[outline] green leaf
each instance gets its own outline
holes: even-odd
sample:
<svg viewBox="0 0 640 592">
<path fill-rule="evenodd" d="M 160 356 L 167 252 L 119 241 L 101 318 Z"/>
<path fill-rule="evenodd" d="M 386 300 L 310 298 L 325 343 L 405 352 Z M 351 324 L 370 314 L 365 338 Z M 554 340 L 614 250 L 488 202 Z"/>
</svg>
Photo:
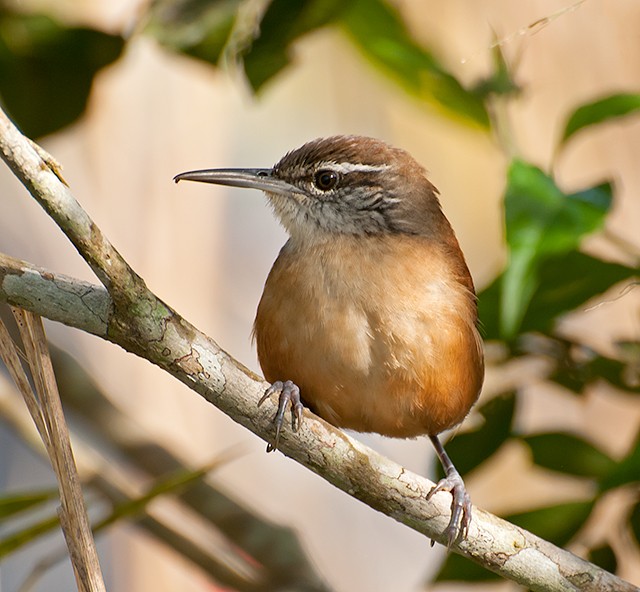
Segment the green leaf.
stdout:
<svg viewBox="0 0 640 592">
<path fill-rule="evenodd" d="M 505 519 L 533 533 L 542 538 L 559 546 L 565 546 L 580 529 L 586 521 L 592 510 L 595 502 L 593 500 L 582 502 L 570 502 L 509 515 Z"/>
<path fill-rule="evenodd" d="M 462 556 L 453 553 L 449 553 L 433 581 L 436 582 L 457 581 L 466 582 L 477 582 L 496 581 L 502 579 L 498 575 Z"/>
<path fill-rule="evenodd" d="M 638 270 L 620 264 L 609 262 L 573 250 L 545 259 L 537 270 L 537 287 L 521 324 L 520 331 L 532 331 L 536 330 L 547 332 L 551 330 L 560 315 L 579 309 L 581 305 L 585 307 L 588 301 L 600 295 L 617 283 L 632 278 L 638 274 Z"/>
<path fill-rule="evenodd" d="M 463 88 L 456 78 L 447 71 L 428 50 L 413 40 L 398 10 L 392 5 L 382 0 L 354 0 L 342 17 L 341 22 L 346 33 L 369 61 L 418 98 L 443 108 L 450 114 L 463 117 L 488 129 L 489 119 L 481 97 Z"/>
<path fill-rule="evenodd" d="M 500 328 L 501 290 L 504 274 L 504 272 L 499 275 L 488 285 L 478 293 L 478 306 L 479 328 L 483 338 L 488 341 L 502 339 Z"/>
<path fill-rule="evenodd" d="M 93 527 L 93 531 L 97 532 L 124 518 L 133 517 L 143 512 L 148 504 L 157 497 L 168 494 L 178 494 L 205 478 L 207 474 L 215 468 L 229 461 L 233 453 L 231 452 L 198 469 L 182 469 L 174 472 L 157 480 L 149 490 L 140 497 L 131 499 L 114 507 L 113 511 L 106 517 L 98 522 Z"/>
<path fill-rule="evenodd" d="M 634 444 L 625 458 L 620 461 L 608 475 L 604 478 L 600 484 L 600 490 L 603 492 L 614 488 L 632 483 L 640 483 L 640 432 L 639 430 Z"/>
<path fill-rule="evenodd" d="M 67 28 L 46 16 L 15 14 L 3 9 L 0 14 L 0 99 L 9 114 L 26 135 L 33 138 L 51 133 L 75 121 L 85 110 L 93 79 L 98 71 L 119 58 L 125 41 L 121 37 L 86 28 Z"/>
<path fill-rule="evenodd" d="M 273 0 L 267 3 L 265 13 L 260 15 L 241 0 L 159 0 L 154 3 L 150 12 L 150 21 L 145 29 L 166 46 L 215 65 L 223 58 L 241 63 L 252 89 L 257 93 L 290 63 L 293 44 L 306 34 L 335 22 L 349 4 L 349 0 Z"/>
<path fill-rule="evenodd" d="M 17 550 L 25 545 L 38 539 L 44 534 L 59 528 L 59 520 L 57 515 L 55 515 L 41 520 L 20 530 L 17 532 L 5 535 L 0 540 L 0 558 L 4 557 Z"/>
<path fill-rule="evenodd" d="M 515 393 L 511 392 L 495 397 L 479 408 L 479 412 L 484 418 L 483 424 L 475 430 L 458 434 L 447 443 L 447 451 L 461 475 L 465 475 L 479 465 L 496 452 L 510 435 L 515 408 Z M 437 474 L 439 479 L 445 476 L 442 467 L 438 464 Z"/>
<path fill-rule="evenodd" d="M 534 295 L 540 284 L 541 269 L 551 257 L 563 255 L 575 250 L 584 236 L 600 228 L 611 205 L 612 195 L 610 184 L 604 184 L 568 196 L 560 190 L 552 179 L 538 168 L 519 160 L 514 160 L 509 169 L 505 199 L 506 236 L 509 250 L 509 263 L 501 278 L 500 291 L 499 334 L 506 339 L 513 339 L 519 331 Z"/>
<path fill-rule="evenodd" d="M 597 565 L 610 573 L 615 573 L 618 566 L 616 556 L 610 545 L 606 544 L 590 550 L 587 557 L 587 560 Z"/>
<path fill-rule="evenodd" d="M 231 449 L 227 454 L 223 455 L 199 469 L 186 469 L 176 471 L 157 480 L 149 490 L 142 496 L 128 500 L 114 507 L 109 515 L 92 525 L 92 529 L 95 534 L 104 529 L 117 521 L 135 517 L 143 512 L 148 504 L 158 497 L 167 494 L 174 495 L 179 493 L 205 478 L 210 471 L 232 459 L 236 453 Z M 59 520 L 57 516 L 52 516 L 41 520 L 18 531 L 7 535 L 0 539 L 0 558 L 13 552 L 25 545 L 39 538 L 43 535 L 59 527 Z M 27 502 L 22 503 L 9 500 L 7 507 L 15 513 L 27 508 Z M 57 492 L 45 492 L 33 496 L 32 506 L 39 502 L 44 500 L 42 496 L 57 497 Z"/>
<path fill-rule="evenodd" d="M 629 368 L 634 362 L 613 359 L 590 350 L 591 356 L 583 360 L 581 356 L 576 360 L 570 348 L 549 378 L 555 382 L 577 393 L 583 393 L 586 387 L 599 380 L 605 380 L 620 390 L 640 393 L 640 384 L 633 382 L 633 368 Z"/>
<path fill-rule="evenodd" d="M 54 489 L 32 492 L 25 492 L 13 494 L 8 494 L 0 497 L 0 520 L 5 520 L 12 516 L 33 508 L 58 497 L 58 491 Z"/>
<path fill-rule="evenodd" d="M 640 110 L 640 94 L 630 94 L 622 93 L 609 96 L 584 105 L 576 109 L 567 122 L 561 140 L 561 144 L 563 144 L 578 131 L 586 127 L 604 122 L 630 114 L 636 111 Z"/>
<path fill-rule="evenodd" d="M 533 457 L 534 463 L 545 468 L 571 475 L 601 479 L 611 473 L 616 467 L 615 461 L 586 441 L 573 435 L 565 433 L 546 433 L 523 437 L 522 441 L 530 447 Z"/>
<path fill-rule="evenodd" d="M 148 22 L 145 28 L 145 32 L 152 35 L 165 46 L 212 64 L 217 64 L 225 48 L 230 41 L 236 19 L 236 15 L 243 0 L 158 0 L 152 3 L 148 15 Z"/>
<path fill-rule="evenodd" d="M 537 286 L 526 309 L 518 330 L 519 333 L 535 331 L 549 334 L 560 316 L 576 309 L 591 299 L 601 294 L 617 283 L 638 275 L 638 270 L 623 265 L 604 261 L 573 250 L 569 252 L 547 257 L 537 271 Z M 504 278 L 503 273 L 480 293 L 478 299 L 479 315 L 482 325 L 483 336 L 487 339 L 500 339 L 504 337 L 500 329 L 501 289 Z"/>
<path fill-rule="evenodd" d="M 257 92 L 290 62 L 291 47 L 296 40 L 310 32 L 336 21 L 350 4 L 350 0 L 271 0 L 260 24 L 260 34 L 243 56 L 244 70 L 253 89 Z M 322 84 L 321 80 L 317 83 Z"/>
</svg>

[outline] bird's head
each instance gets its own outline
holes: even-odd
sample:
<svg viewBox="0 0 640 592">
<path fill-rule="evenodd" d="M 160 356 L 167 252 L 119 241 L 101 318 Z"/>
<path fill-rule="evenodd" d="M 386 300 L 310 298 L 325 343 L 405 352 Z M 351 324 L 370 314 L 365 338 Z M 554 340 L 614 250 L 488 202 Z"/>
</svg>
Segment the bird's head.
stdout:
<svg viewBox="0 0 640 592">
<path fill-rule="evenodd" d="M 330 239 L 337 234 L 364 235 L 399 233 L 430 236 L 442 230 L 442 224 L 448 225 L 441 211 L 436 189 L 426 178 L 424 169 L 405 151 L 391 146 L 377 139 L 355 136 L 333 136 L 312 141 L 288 153 L 272 169 L 210 169 L 186 172 L 176 176 L 174 181 L 187 180 L 259 189 L 265 192 L 277 216 L 294 239 Z"/>
</svg>

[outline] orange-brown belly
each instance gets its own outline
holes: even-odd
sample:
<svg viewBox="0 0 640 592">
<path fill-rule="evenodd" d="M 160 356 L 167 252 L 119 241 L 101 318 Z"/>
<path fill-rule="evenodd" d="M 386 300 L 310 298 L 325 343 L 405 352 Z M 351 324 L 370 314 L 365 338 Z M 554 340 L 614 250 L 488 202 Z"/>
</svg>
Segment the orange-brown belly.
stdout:
<svg viewBox="0 0 640 592">
<path fill-rule="evenodd" d="M 364 251 L 353 252 L 354 243 L 326 245 L 300 253 L 290 245 L 284 247 L 267 280 L 255 322 L 255 336 L 259 360 L 268 381 L 292 380 L 300 387 L 303 403 L 335 426 L 399 437 L 411 437 L 423 434 L 434 435 L 462 421 L 477 398 L 482 384 L 483 364 L 480 340 L 475 327 L 476 315 L 474 297 L 460 281 L 452 281 L 450 264 L 444 254 L 433 252 L 428 244 L 405 241 L 392 246 L 378 240 Z"/>
</svg>

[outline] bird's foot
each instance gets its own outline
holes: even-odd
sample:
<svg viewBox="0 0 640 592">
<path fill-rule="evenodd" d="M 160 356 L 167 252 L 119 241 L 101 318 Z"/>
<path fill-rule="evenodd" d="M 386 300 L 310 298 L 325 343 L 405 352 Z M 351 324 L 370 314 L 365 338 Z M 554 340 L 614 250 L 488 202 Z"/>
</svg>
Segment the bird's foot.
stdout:
<svg viewBox="0 0 640 592">
<path fill-rule="evenodd" d="M 430 491 L 427 496 L 427 500 L 440 491 L 447 491 L 451 493 L 452 497 L 450 522 L 445 530 L 448 548 L 451 548 L 453 544 L 466 538 L 468 534 L 469 526 L 471 522 L 471 512 L 472 506 L 470 498 L 466 490 L 462 477 L 454 467 L 447 471 L 447 476 L 439 481 Z"/>
<path fill-rule="evenodd" d="M 301 401 L 300 391 L 297 385 L 288 379 L 287 381 L 276 381 L 267 389 L 258 403 L 259 406 L 272 395 L 278 394 L 278 409 L 274 419 L 276 430 L 274 441 L 267 445 L 267 452 L 272 452 L 278 448 L 279 440 L 286 410 L 290 405 L 292 420 L 291 418 L 293 432 L 297 432 L 303 420 L 303 411 L 304 407 Z"/>
</svg>

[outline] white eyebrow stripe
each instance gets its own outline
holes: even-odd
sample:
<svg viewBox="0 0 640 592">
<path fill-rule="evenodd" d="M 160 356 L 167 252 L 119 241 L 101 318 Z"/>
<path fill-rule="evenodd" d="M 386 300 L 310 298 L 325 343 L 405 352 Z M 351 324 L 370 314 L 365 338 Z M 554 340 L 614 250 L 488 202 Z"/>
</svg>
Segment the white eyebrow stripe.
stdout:
<svg viewBox="0 0 640 592">
<path fill-rule="evenodd" d="M 373 165 L 361 163 L 343 162 L 324 162 L 318 168 L 318 170 L 325 168 L 344 174 L 352 172 L 381 172 L 390 168 L 390 165 L 385 164 L 379 165 Z"/>
</svg>

